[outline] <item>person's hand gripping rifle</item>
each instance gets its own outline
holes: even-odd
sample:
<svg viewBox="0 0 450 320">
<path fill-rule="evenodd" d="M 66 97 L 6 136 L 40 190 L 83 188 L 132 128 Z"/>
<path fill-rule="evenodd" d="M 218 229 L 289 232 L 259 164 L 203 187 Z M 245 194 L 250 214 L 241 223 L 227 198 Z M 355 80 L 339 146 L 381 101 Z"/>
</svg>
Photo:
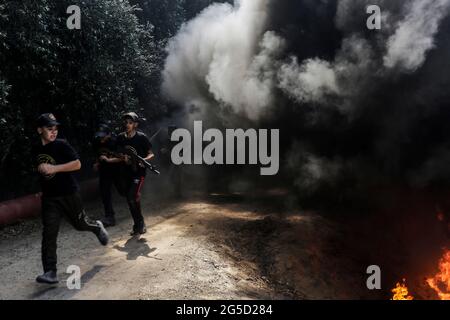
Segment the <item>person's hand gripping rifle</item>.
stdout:
<svg viewBox="0 0 450 320">
<path fill-rule="evenodd" d="M 137 171 L 138 167 L 139 166 L 145 168 L 155 174 L 159 175 L 160 171 L 153 165 L 145 159 L 138 155 L 136 151 L 132 148 L 127 148 L 125 147 L 118 152 L 123 161 L 128 164 L 131 165 L 134 171 Z"/>
</svg>

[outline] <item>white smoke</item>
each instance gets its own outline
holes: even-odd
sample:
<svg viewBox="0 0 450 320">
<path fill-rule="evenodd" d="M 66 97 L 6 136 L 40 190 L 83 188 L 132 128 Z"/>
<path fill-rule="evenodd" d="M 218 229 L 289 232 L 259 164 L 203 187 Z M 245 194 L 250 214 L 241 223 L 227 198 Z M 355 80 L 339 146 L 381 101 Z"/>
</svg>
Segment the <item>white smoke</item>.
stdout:
<svg viewBox="0 0 450 320">
<path fill-rule="evenodd" d="M 427 1 L 415 0 L 406 3 L 403 7 L 405 18 L 394 24 L 390 21 L 391 17 L 388 11 L 383 14 L 384 27 L 377 42 L 371 43 L 359 35 L 360 32 L 351 32 L 343 39 L 342 46 L 333 61 L 328 61 L 317 58 L 308 59 L 299 64 L 296 58 L 292 56 L 290 64 L 283 64 L 278 75 L 280 82 L 279 87 L 289 96 L 302 103 L 329 104 L 331 96 L 343 98 L 342 104 L 337 106 L 345 113 L 353 110 L 345 99 L 351 98 L 367 88 L 376 78 L 386 76 L 391 68 L 398 67 L 397 72 L 413 72 L 423 65 L 426 60 L 426 54 L 434 47 L 434 39 L 440 23 L 449 12 L 450 0 Z M 336 22 L 340 28 L 345 30 L 351 27 L 352 21 L 348 17 L 355 10 L 363 11 L 364 3 L 351 0 L 346 0 L 339 3 Z M 378 57 L 375 53 L 380 45 L 386 52 L 385 57 Z"/>
<path fill-rule="evenodd" d="M 265 34 L 265 27 L 268 14 L 268 0 L 237 0 L 233 6 L 229 4 L 215 4 L 206 9 L 197 17 L 183 26 L 180 31 L 170 43 L 168 48 L 169 54 L 165 64 L 163 89 L 172 99 L 183 105 L 188 105 L 202 103 L 208 105 L 207 101 L 212 98 L 219 103 L 232 107 L 236 113 L 242 113 L 252 119 L 256 119 L 260 111 L 271 105 L 272 101 L 274 70 L 273 62 L 274 58 L 283 46 L 283 41 L 271 32 Z"/>
<path fill-rule="evenodd" d="M 273 105 L 276 90 L 280 90 L 299 103 L 311 103 L 320 105 L 335 104 L 343 113 L 350 113 L 355 107 L 350 100 L 369 87 L 378 77 L 389 76 L 392 71 L 412 72 L 424 64 L 427 53 L 434 47 L 434 38 L 443 19 L 449 12 L 450 0 L 425 1 L 421 0 L 399 1 L 378 1 L 383 7 L 382 29 L 374 42 L 366 39 L 359 28 L 352 30 L 362 21 L 353 19 L 365 13 L 365 7 L 371 1 L 343 0 L 338 3 L 335 24 L 345 34 L 340 48 L 331 62 L 313 56 L 300 62 L 294 55 L 286 62 L 277 60 L 284 50 L 285 41 L 267 28 L 271 0 L 236 0 L 234 5 L 226 4 L 213 4 L 194 19 L 183 26 L 178 34 L 170 43 L 164 73 L 163 89 L 173 100 L 182 105 L 209 107 L 212 103 L 231 107 L 236 113 L 245 115 L 252 120 L 257 120 L 266 109 Z M 341 103 L 334 103 L 338 97 Z M 385 52 L 384 56 L 378 53 Z"/>
<path fill-rule="evenodd" d="M 427 52 L 434 47 L 434 37 L 438 31 L 439 25 L 445 16 L 449 14 L 450 0 L 435 0 L 431 1 L 415 0 L 409 8 L 405 18 L 398 23 L 395 33 L 388 41 L 387 48 L 387 53 L 384 59 L 384 63 L 385 67 L 390 68 L 399 67 L 408 72 L 416 71 L 425 61 Z"/>
<path fill-rule="evenodd" d="M 368 41 L 357 36 L 353 36 L 343 40 L 342 47 L 336 56 L 335 60 L 331 62 L 317 58 L 305 60 L 300 66 L 295 56 L 291 58 L 291 62 L 282 65 L 278 74 L 279 82 L 279 88 L 285 92 L 289 96 L 302 103 L 313 103 L 321 105 L 330 104 L 332 99 L 336 97 L 349 98 L 356 94 L 370 82 L 371 75 L 375 74 L 375 65 L 373 55 L 373 50 Z M 343 98 L 342 104 L 337 106 L 344 112 L 353 111 Z"/>
<path fill-rule="evenodd" d="M 339 91 L 336 79 L 336 73 L 329 62 L 318 59 L 310 59 L 306 61 L 300 66 L 296 57 L 292 57 L 292 61 L 288 64 L 282 64 L 279 74 L 280 83 L 279 87 L 283 89 L 290 96 L 300 102 L 308 102 L 325 103 L 325 96 L 331 94 L 337 94 Z"/>
<path fill-rule="evenodd" d="M 257 120 L 271 107 L 277 107 L 275 99 L 281 94 L 295 101 L 298 108 L 314 105 L 319 112 L 325 108 L 337 108 L 351 120 L 357 118 L 358 114 L 355 110 L 365 113 L 368 104 L 372 107 L 377 104 L 369 100 L 371 90 L 378 94 L 381 88 L 389 88 L 392 79 L 401 74 L 415 72 L 426 63 L 430 52 L 434 47 L 441 23 L 449 13 L 450 0 L 338 0 L 334 23 L 342 38 L 339 48 L 332 52 L 332 58 L 324 59 L 321 49 L 316 56 L 310 53 L 323 46 L 320 39 L 308 43 L 318 47 L 311 50 L 302 50 L 307 44 L 300 44 L 291 38 L 291 33 L 300 35 L 307 31 L 311 21 L 288 21 L 288 25 L 276 28 L 278 34 L 268 28 L 273 17 L 283 22 L 283 18 L 270 11 L 278 0 L 236 0 L 234 4 L 215 4 L 206 9 L 193 20 L 184 25 L 168 46 L 168 57 L 165 64 L 163 89 L 171 99 L 183 106 L 195 106 L 199 109 L 216 111 L 215 106 L 230 107 L 236 114 L 243 115 L 252 120 Z M 336 157 L 329 159 L 303 148 L 297 157 L 292 154 L 287 157 L 300 178 L 299 183 L 310 189 L 335 181 L 349 160 Z M 366 6 L 374 2 L 382 8 L 382 30 L 369 31 L 365 28 Z M 404 121 L 404 126 L 395 125 L 399 132 L 408 132 L 410 123 L 409 115 L 402 113 L 402 109 L 394 108 Z M 300 10 L 316 5 L 316 1 L 304 0 L 291 5 L 283 4 L 288 8 L 294 7 Z M 387 144 L 393 148 L 385 146 L 379 150 L 397 150 L 397 144 L 382 136 L 374 145 Z M 383 120 L 389 134 L 394 132 L 387 121 Z M 299 150 L 298 146 L 292 146 L 293 153 Z M 396 92 L 387 94 L 397 98 Z M 333 1 L 319 1 L 328 4 Z M 281 38 L 279 34 L 283 34 L 286 39 Z"/>
</svg>

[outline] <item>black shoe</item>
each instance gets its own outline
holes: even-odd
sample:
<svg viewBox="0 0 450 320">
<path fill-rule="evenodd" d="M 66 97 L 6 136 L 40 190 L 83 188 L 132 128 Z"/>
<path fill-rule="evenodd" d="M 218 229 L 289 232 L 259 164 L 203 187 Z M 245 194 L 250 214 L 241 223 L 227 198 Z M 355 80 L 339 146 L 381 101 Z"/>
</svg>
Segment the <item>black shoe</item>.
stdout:
<svg viewBox="0 0 450 320">
<path fill-rule="evenodd" d="M 44 274 L 37 277 L 36 280 L 39 283 L 51 284 L 55 284 L 59 282 L 56 271 L 47 271 L 49 272 L 45 272 Z"/>
<path fill-rule="evenodd" d="M 100 231 L 96 235 L 100 243 L 104 246 L 105 246 L 108 244 L 109 240 L 109 236 L 105 228 L 104 227 L 102 222 L 98 220 L 97 222 L 96 220 L 97 225 L 100 227 Z"/>
<path fill-rule="evenodd" d="M 113 217 L 106 217 L 101 220 L 101 221 L 103 224 L 105 228 L 110 227 L 112 227 L 116 225 L 115 218 Z"/>
</svg>

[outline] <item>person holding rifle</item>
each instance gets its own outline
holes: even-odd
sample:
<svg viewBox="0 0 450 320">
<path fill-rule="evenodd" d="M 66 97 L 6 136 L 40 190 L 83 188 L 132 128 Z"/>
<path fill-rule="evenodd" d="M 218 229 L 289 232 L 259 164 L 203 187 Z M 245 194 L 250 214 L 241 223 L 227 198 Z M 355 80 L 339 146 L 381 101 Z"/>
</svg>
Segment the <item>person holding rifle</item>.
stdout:
<svg viewBox="0 0 450 320">
<path fill-rule="evenodd" d="M 125 131 L 118 136 L 117 141 L 117 146 L 118 150 L 126 150 L 121 158 L 112 159 L 109 161 L 116 161 L 120 159 L 126 167 L 123 179 L 126 179 L 126 197 L 134 224 L 131 233 L 132 236 L 146 233 L 146 228 L 144 219 L 142 214 L 141 203 L 141 192 L 146 176 L 146 168 L 142 161 L 139 161 L 138 157 L 147 162 L 154 158 L 151 142 L 145 134 L 137 130 L 139 123 L 139 116 L 133 112 L 123 114 L 122 118 Z M 139 156 L 134 158 L 134 155 Z"/>
</svg>

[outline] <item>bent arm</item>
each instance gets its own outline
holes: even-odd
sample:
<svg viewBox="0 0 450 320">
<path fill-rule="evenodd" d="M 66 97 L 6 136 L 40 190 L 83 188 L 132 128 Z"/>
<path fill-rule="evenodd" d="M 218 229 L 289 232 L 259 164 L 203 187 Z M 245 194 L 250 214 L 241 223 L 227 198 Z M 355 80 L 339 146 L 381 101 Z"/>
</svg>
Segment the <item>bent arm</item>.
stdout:
<svg viewBox="0 0 450 320">
<path fill-rule="evenodd" d="M 146 155 L 148 156 L 144 158 L 144 160 L 149 161 L 155 156 L 153 152 L 150 150 L 148 155 Z"/>
<path fill-rule="evenodd" d="M 107 158 L 107 162 L 112 164 L 124 162 L 124 159 L 122 158 L 113 157 L 111 158 Z"/>
<path fill-rule="evenodd" d="M 54 166 L 56 173 L 70 172 L 79 171 L 81 168 L 81 162 L 80 160 L 76 160 L 63 164 Z"/>
</svg>

